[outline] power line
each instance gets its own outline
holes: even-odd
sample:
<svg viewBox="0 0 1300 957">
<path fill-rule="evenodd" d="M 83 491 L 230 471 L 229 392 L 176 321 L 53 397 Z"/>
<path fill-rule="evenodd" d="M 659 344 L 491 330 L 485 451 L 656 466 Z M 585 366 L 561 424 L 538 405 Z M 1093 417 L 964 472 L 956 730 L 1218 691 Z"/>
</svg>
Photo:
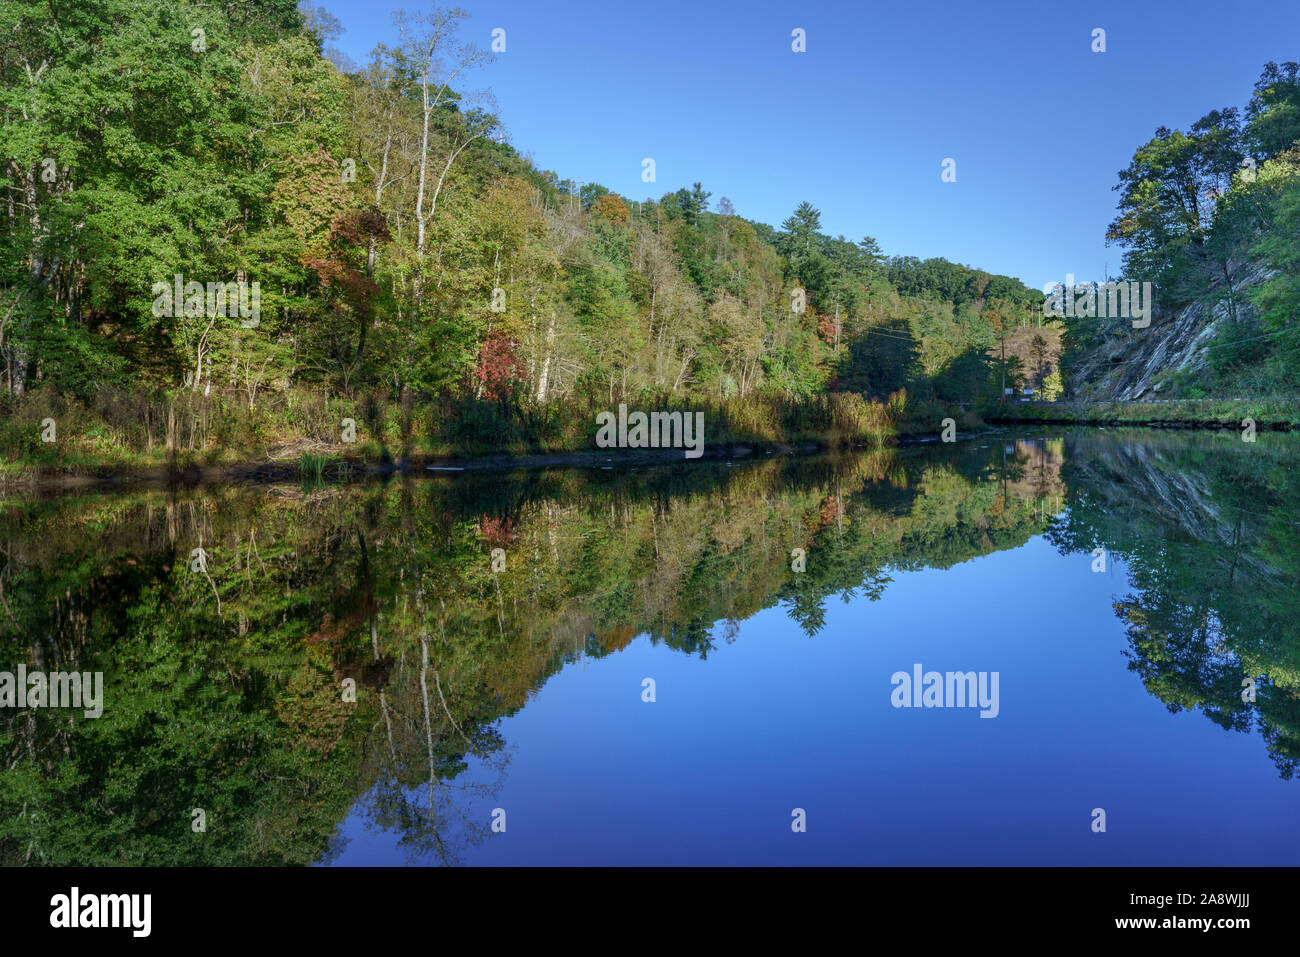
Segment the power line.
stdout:
<svg viewBox="0 0 1300 957">
<path fill-rule="evenodd" d="M 1263 339 L 1289 332 L 1300 330 L 1300 326 L 1289 326 L 1282 329 L 1256 336 L 1217 344 L 1204 346 L 1207 349 L 1220 348 Z"/>
<path fill-rule="evenodd" d="M 893 335 L 889 333 L 882 332 L 872 329 L 867 329 L 864 334 L 876 335 L 901 341 L 913 343 L 918 343 L 914 337 Z"/>
</svg>

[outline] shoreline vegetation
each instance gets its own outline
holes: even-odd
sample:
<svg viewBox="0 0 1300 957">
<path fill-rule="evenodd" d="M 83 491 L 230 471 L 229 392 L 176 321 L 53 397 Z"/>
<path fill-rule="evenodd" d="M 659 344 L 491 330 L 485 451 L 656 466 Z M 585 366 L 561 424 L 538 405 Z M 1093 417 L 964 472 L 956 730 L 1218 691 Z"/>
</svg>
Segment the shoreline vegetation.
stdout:
<svg viewBox="0 0 1300 957">
<path fill-rule="evenodd" d="M 1182 399 L 1143 401 L 1068 401 L 1008 404 L 1004 411 L 986 413 L 986 418 L 992 423 L 1103 426 L 1132 426 L 1213 430 L 1230 429 L 1244 430 L 1251 426 L 1258 431 L 1283 431 L 1300 430 L 1300 398 L 1274 397 L 1270 398 Z"/>
<path fill-rule="evenodd" d="M 55 416 L 40 416 L 51 406 L 34 401 L 0 424 L 0 489 L 40 485 L 187 484 L 218 482 L 341 482 L 373 475 L 566 467 L 591 468 L 673 464 L 695 459 L 672 447 L 597 447 L 595 421 L 603 408 L 469 400 L 390 406 L 318 396 L 317 403 L 286 410 L 273 421 L 264 407 L 235 406 L 217 397 L 194 397 L 182 393 L 169 399 L 90 406 L 62 399 Z M 1300 398 L 1083 402 L 1011 402 L 972 410 L 933 402 L 914 402 L 902 390 L 881 403 L 854 393 L 835 393 L 792 400 L 759 396 L 711 402 L 653 395 L 632 407 L 704 414 L 706 425 L 701 459 L 707 461 L 895 447 L 941 441 L 942 422 L 951 417 L 957 426 L 955 441 L 967 441 L 1015 425 L 1118 426 L 1214 430 L 1300 431 Z M 56 422 L 55 442 L 42 442 L 42 420 Z M 355 440 L 344 442 L 342 424 L 354 422 Z"/>
<path fill-rule="evenodd" d="M 131 478 L 183 482 L 196 477 L 323 480 L 373 472 L 416 471 L 432 467 L 458 470 L 549 465 L 658 463 L 684 459 L 683 448 L 597 446 L 597 421 L 605 407 L 470 399 L 401 404 L 345 401 L 319 394 L 314 402 L 283 405 L 273 417 L 267 406 L 234 405 L 221 398 L 181 394 L 152 401 L 109 397 L 97 406 L 62 400 L 55 404 L 31 400 L 0 424 L 0 482 L 11 484 L 42 480 Z M 854 393 L 837 393 L 789 399 L 752 395 L 743 399 L 715 400 L 659 395 L 629 405 L 633 409 L 704 415 L 703 459 L 866 447 L 874 450 L 936 432 L 944 418 L 952 418 L 963 433 L 984 426 L 978 415 L 955 406 L 910 400 L 901 389 L 881 403 Z"/>
<path fill-rule="evenodd" d="M 1043 294 L 1015 278 L 940 259 L 886 254 L 872 236 L 828 235 L 817 207 L 801 201 L 778 227 L 750 218 L 700 183 L 657 184 L 651 158 L 637 168 L 646 193 L 634 196 L 537 167 L 505 134 L 487 91 L 472 89 L 494 56 L 458 41 L 474 34 L 462 10 L 399 14 L 389 38 L 363 66 L 331 60 L 326 50 L 340 25 L 291 1 L 264 5 L 89 0 L 72 8 L 23 0 L 12 19 L 14 49 L 47 68 L 36 85 L 10 60 L 0 66 L 0 81 L 24 92 L 0 119 L 11 133 L 0 152 L 0 191 L 14 199 L 0 213 L 0 476 L 171 473 L 261 465 L 314 478 L 355 462 L 382 469 L 423 461 L 562 455 L 596 450 L 597 415 L 625 406 L 648 413 L 703 412 L 709 448 L 878 447 L 907 435 L 936 434 L 950 417 L 963 432 L 981 425 L 975 410 L 1012 384 L 1049 388 L 1062 325 L 1043 316 Z M 85 77 L 120 77 L 109 95 Z"/>
<path fill-rule="evenodd" d="M 598 417 L 623 406 L 651 415 L 702 414 L 706 455 L 884 446 L 977 431 L 997 422 L 1297 429 L 1297 402 L 1281 398 L 1174 403 L 1073 403 L 1096 370 L 1160 366 L 1123 357 L 1124 344 L 1159 339 L 1102 310 L 1084 285 L 1066 291 L 1066 310 L 1019 279 L 942 259 L 886 254 L 875 238 L 824 233 L 821 209 L 803 200 L 778 227 L 747 217 L 700 182 L 657 185 L 653 157 L 641 161 L 642 198 L 539 168 L 507 138 L 488 92 L 470 88 L 494 55 L 455 39 L 472 33 L 459 9 L 397 15 L 392 35 L 362 67 L 329 55 L 334 18 L 285 0 L 250 8 L 236 3 L 20 0 L 5 26 L 16 55 L 0 62 L 0 85 L 22 91 L 0 114 L 0 192 L 10 200 L 0 211 L 0 484 L 77 476 L 295 475 L 310 482 L 338 474 L 599 455 Z M 1120 176 L 1125 190 L 1109 239 L 1125 247 L 1125 276 L 1160 289 L 1153 329 L 1194 334 L 1167 313 L 1199 298 L 1227 299 L 1229 318 L 1207 349 L 1216 377 L 1199 376 L 1191 365 L 1165 376 L 1170 395 L 1278 395 L 1294 388 L 1294 340 L 1300 197 L 1300 64 L 1267 64 L 1247 108 L 1208 115 L 1188 137 L 1162 129 Z M 1160 204 L 1185 195 L 1184 180 L 1205 188 L 1206 208 L 1186 223 Z M 633 440 L 620 457 L 658 458 Z M 36 83 L 18 63 L 45 63 Z M 1033 395 L 1044 403 L 1006 403 L 1006 395 Z M 119 77 L 110 91 L 86 78 Z M 1258 365 L 1267 376 L 1233 376 Z"/>
</svg>

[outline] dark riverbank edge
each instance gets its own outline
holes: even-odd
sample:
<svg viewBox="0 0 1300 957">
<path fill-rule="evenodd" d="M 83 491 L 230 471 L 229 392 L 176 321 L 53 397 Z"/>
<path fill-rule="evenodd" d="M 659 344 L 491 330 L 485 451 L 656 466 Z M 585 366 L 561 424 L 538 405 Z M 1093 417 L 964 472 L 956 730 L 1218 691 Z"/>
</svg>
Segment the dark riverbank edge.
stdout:
<svg viewBox="0 0 1300 957">
<path fill-rule="evenodd" d="M 488 455 L 469 458 L 442 458 L 414 456 L 403 459 L 375 460 L 340 455 L 326 464 L 320 477 L 331 484 L 394 475 L 428 475 L 552 468 L 617 469 L 631 467 L 672 465 L 684 462 L 723 462 L 755 460 L 769 456 L 797 456 L 871 449 L 868 444 L 836 447 L 824 442 L 800 442 L 769 444 L 730 444 L 707 448 L 699 457 L 687 458 L 681 449 L 580 450 L 568 452 Z M 297 461 L 264 461 L 238 464 L 205 465 L 197 463 L 135 467 L 117 466 L 73 472 L 46 468 L 0 476 L 0 491 L 47 489 L 69 490 L 145 486 L 191 486 L 226 483 L 280 484 L 304 481 Z M 940 442 L 938 432 L 897 436 L 883 448 L 899 448 Z M 957 441 L 965 441 L 1006 430 L 990 429 L 957 434 Z"/>
<path fill-rule="evenodd" d="M 470 458 L 442 458 L 426 456 L 374 459 L 338 455 L 324 464 L 319 480 L 330 483 L 348 482 L 393 475 L 428 475 L 554 468 L 613 469 L 631 467 L 672 465 L 682 462 L 715 462 L 748 461 L 772 455 L 782 456 L 840 452 L 870 448 L 867 444 L 837 446 L 824 442 L 726 444 L 708 448 L 695 458 L 687 458 L 681 449 L 576 450 L 567 452 L 481 455 Z M 306 481 L 297 461 L 268 461 L 212 465 L 196 463 L 164 464 L 140 467 L 114 466 L 73 471 L 39 467 L 0 476 L 0 491 L 104 489 L 144 486 L 193 486 L 226 483 L 279 484 Z M 988 429 L 957 434 L 956 441 L 963 442 L 1007 431 L 1005 426 L 1119 427 L 1219 431 L 1243 429 L 1242 421 L 1219 419 L 1172 419 L 1157 417 L 1086 417 L 1077 413 L 1051 414 L 1036 410 L 1030 414 L 1008 414 L 987 416 Z M 903 448 L 942 442 L 939 431 L 894 436 L 883 448 Z M 1300 425 L 1284 420 L 1256 422 L 1256 431 L 1300 431 Z"/>
<path fill-rule="evenodd" d="M 441 458 L 421 456 L 377 460 L 339 455 L 324 464 L 321 477 L 325 482 L 343 482 L 390 475 L 419 475 L 546 468 L 593 468 L 675 464 L 681 462 L 745 459 L 768 455 L 808 454 L 827 450 L 824 445 L 811 442 L 765 446 L 729 446 L 706 449 L 699 457 L 686 459 L 683 450 L 615 450 L 615 456 L 604 450 L 582 450 L 570 452 L 489 455 L 470 458 Z M 215 483 L 277 484 L 303 481 L 297 461 L 263 461 L 238 464 L 205 465 L 196 463 L 134 467 L 113 467 L 76 472 L 34 469 L 0 478 L 0 488 L 103 488 L 117 486 L 190 486 Z"/>
</svg>

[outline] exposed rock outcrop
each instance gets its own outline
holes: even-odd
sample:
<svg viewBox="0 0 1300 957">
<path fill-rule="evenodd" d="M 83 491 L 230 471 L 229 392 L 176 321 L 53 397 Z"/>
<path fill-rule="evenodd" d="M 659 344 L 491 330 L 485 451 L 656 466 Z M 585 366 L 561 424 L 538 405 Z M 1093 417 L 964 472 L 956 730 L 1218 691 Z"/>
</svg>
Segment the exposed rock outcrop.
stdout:
<svg viewBox="0 0 1300 957">
<path fill-rule="evenodd" d="M 1169 375 L 1180 371 L 1195 373 L 1203 369 L 1209 359 L 1210 347 L 1221 324 L 1234 321 L 1226 289 L 1220 284 L 1211 288 L 1222 294 L 1208 301 L 1195 301 L 1173 312 L 1158 307 L 1150 325 L 1145 330 L 1122 326 L 1120 334 L 1107 337 L 1099 347 L 1081 360 L 1076 359 L 1071 370 L 1070 390 L 1074 397 L 1087 400 L 1128 400 L 1163 398 Z M 1243 272 L 1235 281 L 1233 299 L 1239 321 L 1249 321 L 1254 315 L 1246 291 L 1273 275 L 1265 266 L 1255 266 Z"/>
</svg>

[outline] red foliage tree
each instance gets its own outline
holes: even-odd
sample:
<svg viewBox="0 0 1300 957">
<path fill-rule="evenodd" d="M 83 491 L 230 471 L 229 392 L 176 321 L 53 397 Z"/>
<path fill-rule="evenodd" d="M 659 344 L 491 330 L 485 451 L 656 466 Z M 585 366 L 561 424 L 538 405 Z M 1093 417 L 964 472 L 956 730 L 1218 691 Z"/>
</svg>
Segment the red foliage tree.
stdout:
<svg viewBox="0 0 1300 957">
<path fill-rule="evenodd" d="M 491 332 L 481 343 L 475 376 L 483 384 L 484 394 L 490 398 L 504 399 L 512 395 L 524 377 L 525 365 L 516 352 L 518 343 L 497 332 Z"/>
</svg>

